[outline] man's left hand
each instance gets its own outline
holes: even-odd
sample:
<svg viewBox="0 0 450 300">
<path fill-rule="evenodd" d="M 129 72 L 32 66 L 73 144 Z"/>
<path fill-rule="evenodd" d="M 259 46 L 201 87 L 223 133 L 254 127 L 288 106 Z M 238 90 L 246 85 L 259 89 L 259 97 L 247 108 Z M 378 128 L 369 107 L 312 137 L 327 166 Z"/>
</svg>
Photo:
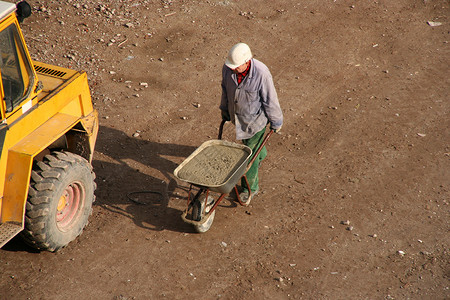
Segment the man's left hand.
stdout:
<svg viewBox="0 0 450 300">
<path fill-rule="evenodd" d="M 271 128 L 272 131 L 273 129 L 274 133 L 280 133 L 280 131 L 282 127 L 280 127 L 276 129 L 275 128 Z"/>
</svg>

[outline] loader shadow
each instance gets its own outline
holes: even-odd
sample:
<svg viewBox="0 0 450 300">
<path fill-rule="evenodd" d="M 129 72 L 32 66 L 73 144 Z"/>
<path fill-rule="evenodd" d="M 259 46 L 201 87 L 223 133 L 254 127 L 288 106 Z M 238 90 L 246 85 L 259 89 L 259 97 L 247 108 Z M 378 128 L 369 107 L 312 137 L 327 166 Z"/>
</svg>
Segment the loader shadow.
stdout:
<svg viewBox="0 0 450 300">
<path fill-rule="evenodd" d="M 165 157 L 181 157 L 181 161 L 192 153 L 197 147 L 174 144 L 164 144 L 132 137 L 117 129 L 100 126 L 96 147 L 96 151 L 101 159 L 94 159 L 93 166 L 97 177 L 96 204 L 109 211 L 130 218 L 137 226 L 147 229 L 156 231 L 167 230 L 183 232 L 193 232 L 192 228 L 181 220 L 181 210 L 169 206 L 169 201 L 178 201 L 175 206 L 184 206 L 186 200 L 187 192 L 182 195 L 174 195 L 175 188 L 180 189 L 173 175 L 173 170 L 179 165 Z M 147 174 L 151 171 L 156 171 L 163 175 L 163 180 Z"/>
<path fill-rule="evenodd" d="M 13 238 L 1 248 L 2 251 L 15 252 L 21 252 L 36 253 L 40 253 L 41 251 L 34 248 L 25 243 L 25 242 L 21 237 L 20 235 L 17 235 Z"/>
</svg>

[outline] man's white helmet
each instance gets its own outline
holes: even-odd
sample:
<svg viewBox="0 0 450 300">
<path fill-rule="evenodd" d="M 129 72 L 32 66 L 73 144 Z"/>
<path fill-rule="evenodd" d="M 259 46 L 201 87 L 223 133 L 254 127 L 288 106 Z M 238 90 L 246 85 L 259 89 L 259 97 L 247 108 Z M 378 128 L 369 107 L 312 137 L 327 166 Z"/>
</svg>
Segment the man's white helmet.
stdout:
<svg viewBox="0 0 450 300">
<path fill-rule="evenodd" d="M 252 54 L 250 49 L 248 45 L 244 43 L 238 43 L 231 48 L 228 54 L 228 56 L 225 62 L 225 65 L 232 69 L 234 69 L 245 63 L 251 59 L 252 58 Z"/>
</svg>

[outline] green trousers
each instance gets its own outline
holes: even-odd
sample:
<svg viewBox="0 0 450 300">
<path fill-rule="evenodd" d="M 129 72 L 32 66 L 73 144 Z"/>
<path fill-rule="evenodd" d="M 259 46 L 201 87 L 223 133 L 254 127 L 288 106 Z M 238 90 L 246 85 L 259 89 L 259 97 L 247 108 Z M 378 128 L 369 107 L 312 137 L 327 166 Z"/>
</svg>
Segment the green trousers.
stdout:
<svg viewBox="0 0 450 300">
<path fill-rule="evenodd" d="M 261 162 L 267 155 L 267 150 L 265 146 L 264 146 L 256 159 L 246 174 L 247 179 L 249 183 L 252 193 L 259 189 L 259 183 L 258 170 Z M 252 149 L 252 156 L 249 161 L 252 159 L 259 147 L 262 143 L 264 139 L 264 134 L 267 128 L 263 128 L 262 130 L 249 139 L 243 140 L 243 144 L 247 146 Z M 241 185 L 244 189 L 245 192 L 248 188 L 244 178 L 241 178 Z"/>
</svg>

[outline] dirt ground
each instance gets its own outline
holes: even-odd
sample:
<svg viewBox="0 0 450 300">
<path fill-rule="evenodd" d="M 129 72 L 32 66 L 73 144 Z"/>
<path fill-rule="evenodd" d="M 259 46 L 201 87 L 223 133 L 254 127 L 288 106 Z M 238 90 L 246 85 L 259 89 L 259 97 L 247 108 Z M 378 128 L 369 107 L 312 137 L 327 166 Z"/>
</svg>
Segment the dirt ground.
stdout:
<svg viewBox="0 0 450 300">
<path fill-rule="evenodd" d="M 59 1 L 32 1 L 33 15 L 22 25 L 33 59 L 88 72 L 94 104 L 100 115 L 100 131 L 93 163 L 97 178 L 96 203 L 89 224 L 80 237 L 57 253 L 36 253 L 16 237 L 0 250 L 0 299 L 449 299 L 449 254 L 450 142 L 449 2 L 445 0 L 335 0 L 271 1 L 243 0 L 165 0 L 107 0 L 101 2 L 63 0 Z M 216 138 L 221 118 L 219 112 L 221 69 L 229 48 L 239 41 L 248 43 L 257 59 L 263 61 L 271 70 L 285 118 L 282 134 L 270 137 L 267 156 L 261 167 L 261 192 L 247 208 L 226 200 L 218 207 L 213 225 L 207 233 L 199 234 L 179 217 L 185 208 L 188 185 L 175 179 L 173 170 L 203 142 Z M 134 195 L 144 206 L 129 200 L 128 193 L 141 191 L 153 192 Z M 226 124 L 224 138 L 233 141 L 233 126 Z"/>
</svg>

